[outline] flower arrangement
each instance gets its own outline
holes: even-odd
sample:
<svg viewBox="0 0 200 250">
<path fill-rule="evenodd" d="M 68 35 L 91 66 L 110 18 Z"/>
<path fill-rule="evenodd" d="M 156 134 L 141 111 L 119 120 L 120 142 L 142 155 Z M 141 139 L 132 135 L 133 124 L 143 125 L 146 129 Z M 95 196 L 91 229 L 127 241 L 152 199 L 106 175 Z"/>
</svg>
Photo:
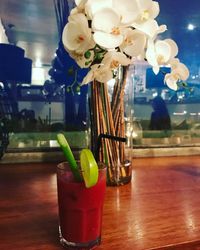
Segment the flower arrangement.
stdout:
<svg viewBox="0 0 200 250">
<path fill-rule="evenodd" d="M 92 147 L 92 151 L 95 152 L 95 146 L 100 135 L 110 135 L 118 138 L 122 138 L 126 137 L 126 128 L 131 124 L 125 123 L 124 114 L 124 92 L 127 79 L 128 69 L 129 65 L 134 64 L 139 60 L 146 60 L 152 67 L 155 74 L 158 74 L 161 66 L 170 66 L 172 72 L 165 74 L 164 81 L 167 86 L 173 90 L 177 90 L 179 85 L 188 79 L 189 73 L 187 67 L 176 58 L 178 51 L 178 45 L 171 39 L 166 39 L 162 40 L 158 38 L 160 34 L 166 31 L 166 25 L 159 25 L 155 19 L 159 13 L 159 5 L 157 1 L 148 0 L 75 0 L 76 7 L 72 9 L 68 18 L 68 22 L 64 28 L 62 36 L 63 45 L 68 53 L 77 63 L 82 68 L 89 68 L 89 71 L 82 81 L 82 85 L 92 82 L 91 86 L 90 111 Z M 101 149 L 97 158 L 106 163 L 108 171 L 108 176 L 109 184 L 114 185 L 120 185 L 130 181 L 130 172 L 127 168 L 127 157 L 124 143 L 122 141 L 110 140 L 104 138 L 101 142 Z M 115 82 L 111 99 L 108 93 L 107 82 L 114 78 Z M 130 144 L 132 139 L 129 139 Z"/>
<path fill-rule="evenodd" d="M 146 60 L 153 68 L 154 73 L 158 74 L 160 66 L 167 66 L 171 67 L 171 72 L 165 75 L 164 81 L 170 89 L 177 90 L 179 81 L 186 81 L 189 75 L 187 67 L 176 58 L 178 51 L 177 44 L 171 39 L 166 39 L 162 40 L 158 39 L 158 35 L 162 33 L 167 29 L 166 25 L 159 25 L 155 19 L 158 15 L 160 10 L 158 2 L 149 0 L 75 0 L 76 7 L 72 9 L 68 19 L 68 22 L 64 28 L 62 37 L 63 43 L 70 56 L 74 59 L 81 68 L 86 68 L 90 67 L 90 70 L 83 80 L 82 84 L 86 84 L 95 80 L 102 82 L 107 82 L 113 78 L 113 72 L 119 65 L 126 66 L 132 64 L 138 60 Z"/>
</svg>

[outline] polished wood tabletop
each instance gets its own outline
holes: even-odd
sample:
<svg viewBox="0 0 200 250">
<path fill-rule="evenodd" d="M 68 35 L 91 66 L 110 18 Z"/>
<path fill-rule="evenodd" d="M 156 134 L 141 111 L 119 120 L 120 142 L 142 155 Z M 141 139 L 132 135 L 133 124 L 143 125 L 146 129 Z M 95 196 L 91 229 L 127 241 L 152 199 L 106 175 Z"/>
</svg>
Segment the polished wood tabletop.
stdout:
<svg viewBox="0 0 200 250">
<path fill-rule="evenodd" d="M 134 159 L 133 164 L 133 175 L 132 182 L 127 185 L 119 187 L 107 187 L 103 218 L 102 239 L 102 244 L 95 249 L 100 250 L 142 250 L 149 249 L 200 250 L 200 157 L 195 156 L 191 157 L 175 157 Z M 0 250 L 56 250 L 63 249 L 58 240 L 58 223 L 56 177 L 56 163 L 36 163 L 34 164 L 0 164 Z"/>
</svg>

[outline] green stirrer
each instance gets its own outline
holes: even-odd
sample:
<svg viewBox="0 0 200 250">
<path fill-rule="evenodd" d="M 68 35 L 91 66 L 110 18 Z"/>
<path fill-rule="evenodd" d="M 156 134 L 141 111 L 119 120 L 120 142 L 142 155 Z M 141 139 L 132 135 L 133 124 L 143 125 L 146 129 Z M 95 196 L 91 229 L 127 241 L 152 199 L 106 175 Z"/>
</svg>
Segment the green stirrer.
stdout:
<svg viewBox="0 0 200 250">
<path fill-rule="evenodd" d="M 69 145 L 64 135 L 60 133 L 61 134 L 57 134 L 57 140 L 67 160 L 69 164 L 71 170 L 74 176 L 74 177 L 77 181 L 81 181 L 82 179 L 78 169 L 78 166 L 73 154 Z"/>
</svg>

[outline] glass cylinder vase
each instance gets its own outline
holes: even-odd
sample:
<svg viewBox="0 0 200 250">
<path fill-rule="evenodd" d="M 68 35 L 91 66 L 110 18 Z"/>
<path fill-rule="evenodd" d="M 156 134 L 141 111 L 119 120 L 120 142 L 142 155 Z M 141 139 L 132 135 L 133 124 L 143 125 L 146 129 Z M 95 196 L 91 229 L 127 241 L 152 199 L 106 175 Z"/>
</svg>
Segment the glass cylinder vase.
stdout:
<svg viewBox="0 0 200 250">
<path fill-rule="evenodd" d="M 133 104 L 130 98 L 133 91 L 132 87 L 133 83 L 128 81 L 128 67 L 120 67 L 116 70 L 114 79 L 107 83 L 102 83 L 95 81 L 91 84 L 90 110 L 91 132 L 91 146 L 92 150 L 95 154 L 97 160 L 104 162 L 107 166 L 107 185 L 116 186 L 127 184 L 131 181 L 132 165 L 132 135 L 127 132 L 132 119 L 132 112 L 130 106 Z"/>
</svg>

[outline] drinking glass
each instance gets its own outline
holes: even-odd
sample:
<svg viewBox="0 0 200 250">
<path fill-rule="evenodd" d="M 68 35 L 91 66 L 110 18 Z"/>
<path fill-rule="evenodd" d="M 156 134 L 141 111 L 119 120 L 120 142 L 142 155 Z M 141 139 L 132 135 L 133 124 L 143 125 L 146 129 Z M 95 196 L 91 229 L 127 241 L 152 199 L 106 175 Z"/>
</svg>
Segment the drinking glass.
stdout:
<svg viewBox="0 0 200 250">
<path fill-rule="evenodd" d="M 94 186 L 86 189 L 84 182 L 78 182 L 74 180 L 73 176 L 68 163 L 64 162 L 57 165 L 57 186 L 58 196 L 59 218 L 59 225 L 60 241 L 62 245 L 68 248 L 73 249 L 79 249 L 83 250 L 87 249 L 92 249 L 96 246 L 100 244 L 101 240 L 102 216 L 103 206 L 106 187 L 106 168 L 104 164 L 98 164 L 99 170 L 99 175 L 97 184 Z"/>
</svg>

